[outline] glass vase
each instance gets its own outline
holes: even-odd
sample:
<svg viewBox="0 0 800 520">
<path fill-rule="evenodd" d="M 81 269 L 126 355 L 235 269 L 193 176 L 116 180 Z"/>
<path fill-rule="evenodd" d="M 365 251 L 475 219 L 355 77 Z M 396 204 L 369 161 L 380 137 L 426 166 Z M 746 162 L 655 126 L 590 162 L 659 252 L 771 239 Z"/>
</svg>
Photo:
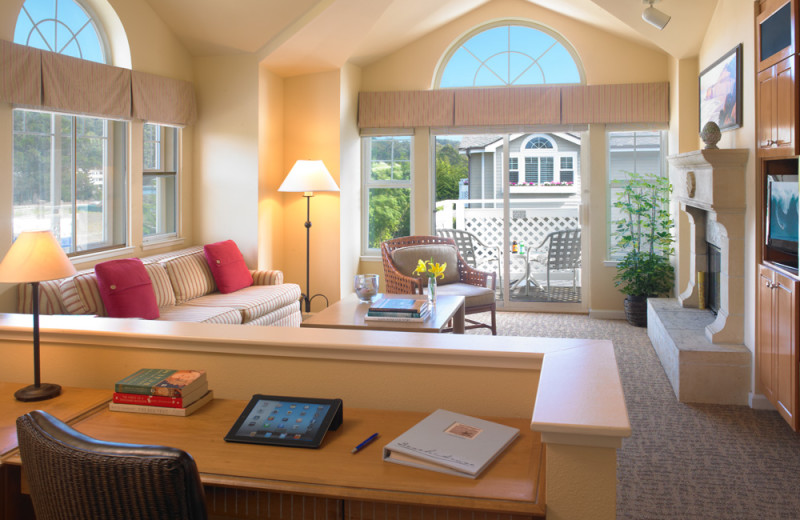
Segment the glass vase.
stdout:
<svg viewBox="0 0 800 520">
<path fill-rule="evenodd" d="M 427 292 L 428 300 L 430 305 L 436 305 L 437 289 L 437 279 L 434 277 L 429 277 L 428 280 L 428 294 Z"/>
</svg>

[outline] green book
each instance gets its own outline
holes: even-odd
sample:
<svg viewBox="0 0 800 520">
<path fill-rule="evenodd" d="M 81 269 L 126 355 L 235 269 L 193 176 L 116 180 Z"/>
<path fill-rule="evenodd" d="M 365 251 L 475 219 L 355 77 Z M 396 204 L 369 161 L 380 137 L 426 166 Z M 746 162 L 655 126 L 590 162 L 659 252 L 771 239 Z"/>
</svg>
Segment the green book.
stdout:
<svg viewBox="0 0 800 520">
<path fill-rule="evenodd" d="M 115 392 L 174 397 L 182 397 L 184 393 L 190 393 L 197 387 L 207 382 L 205 370 L 181 370 L 159 369 L 141 369 L 119 381 L 115 385 Z"/>
</svg>

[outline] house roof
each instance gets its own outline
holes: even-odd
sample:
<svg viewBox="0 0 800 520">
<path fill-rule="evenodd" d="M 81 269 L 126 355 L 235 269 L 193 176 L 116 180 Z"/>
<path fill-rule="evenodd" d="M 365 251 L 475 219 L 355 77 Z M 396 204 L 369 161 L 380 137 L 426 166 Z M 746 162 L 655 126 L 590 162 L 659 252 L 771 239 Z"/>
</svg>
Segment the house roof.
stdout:
<svg viewBox="0 0 800 520">
<path fill-rule="evenodd" d="M 492 135 L 477 134 L 473 135 L 464 135 L 459 146 L 459 151 L 464 151 L 476 148 L 483 148 L 503 138 L 502 135 Z"/>
</svg>

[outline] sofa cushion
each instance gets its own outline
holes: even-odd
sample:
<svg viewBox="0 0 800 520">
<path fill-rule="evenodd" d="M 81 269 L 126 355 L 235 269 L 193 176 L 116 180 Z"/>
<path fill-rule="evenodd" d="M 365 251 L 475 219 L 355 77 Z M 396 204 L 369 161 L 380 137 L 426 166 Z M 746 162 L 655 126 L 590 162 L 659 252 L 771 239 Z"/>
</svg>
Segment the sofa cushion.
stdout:
<svg viewBox="0 0 800 520">
<path fill-rule="evenodd" d="M 459 282 L 460 276 L 458 271 L 457 252 L 454 246 L 447 244 L 425 244 L 405 247 L 397 249 L 392 252 L 392 259 L 399 271 L 406 276 L 418 277 L 414 272 L 420 259 L 426 262 L 433 258 L 434 263 L 447 263 L 443 278 L 438 279 L 438 284 L 447 284 Z"/>
<path fill-rule="evenodd" d="M 299 327 L 302 321 L 302 313 L 299 305 L 292 304 L 278 309 L 272 312 L 248 322 L 243 325 L 252 326 L 272 326 L 295 327 Z"/>
<path fill-rule="evenodd" d="M 170 321 L 224 324 L 241 324 L 242 321 L 241 312 L 236 309 L 221 307 L 207 307 L 193 306 L 185 305 L 171 306 L 159 309 L 160 313 L 159 320 Z"/>
<path fill-rule="evenodd" d="M 62 300 L 67 313 L 75 315 L 87 315 L 107 316 L 100 294 L 95 273 L 92 271 L 76 275 L 63 281 L 60 286 Z"/>
<path fill-rule="evenodd" d="M 206 295 L 186 302 L 186 306 L 221 307 L 234 308 L 239 310 L 242 315 L 242 322 L 246 323 L 268 314 L 284 306 L 297 304 L 301 295 L 299 286 L 295 284 L 282 284 L 271 286 L 251 286 L 229 294 L 215 293 Z"/>
<path fill-rule="evenodd" d="M 55 280 L 43 281 L 39 283 L 39 302 L 40 314 L 45 315 L 62 314 L 66 313 L 61 297 L 60 287 L 62 280 Z M 33 312 L 33 305 L 32 300 L 33 294 L 32 285 L 29 283 L 19 283 L 17 289 L 17 313 L 30 314 Z"/>
<path fill-rule="evenodd" d="M 168 274 L 175 296 L 178 305 L 187 301 L 216 291 L 216 285 L 206 260 L 204 253 L 200 252 L 168 259 L 162 262 Z"/>
<path fill-rule="evenodd" d="M 94 267 L 100 294 L 108 316 L 120 318 L 132 318 L 155 319 L 159 317 L 159 311 L 152 282 L 141 260 L 137 258 L 131 258 L 101 262 Z"/>
<path fill-rule="evenodd" d="M 479 306 L 488 305 L 495 302 L 495 293 L 491 289 L 484 287 L 458 282 L 456 283 L 444 285 L 437 288 L 438 295 L 459 295 L 465 297 L 465 307 L 468 308 Z"/>
<path fill-rule="evenodd" d="M 153 289 L 156 296 L 157 306 L 161 308 L 175 305 L 176 301 L 174 292 L 166 270 L 163 265 L 157 263 L 153 264 L 145 264 L 144 266 L 150 278 L 153 285 Z"/>
<path fill-rule="evenodd" d="M 226 294 L 253 285 L 253 278 L 236 243 L 230 240 L 204 245 L 204 253 L 217 287 L 221 293 Z"/>
</svg>

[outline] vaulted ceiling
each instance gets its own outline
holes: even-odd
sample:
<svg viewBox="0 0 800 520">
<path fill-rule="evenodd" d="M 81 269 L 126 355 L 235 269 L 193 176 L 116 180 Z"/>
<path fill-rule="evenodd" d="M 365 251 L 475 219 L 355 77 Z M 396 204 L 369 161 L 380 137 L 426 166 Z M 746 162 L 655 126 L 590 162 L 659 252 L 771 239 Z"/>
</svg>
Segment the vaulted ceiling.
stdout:
<svg viewBox="0 0 800 520">
<path fill-rule="evenodd" d="M 364 65 L 396 50 L 491 0 L 234 0 L 223 2 L 216 0 L 146 0 L 194 56 L 252 53 L 269 58 L 271 68 L 287 76 L 338 67 L 348 61 Z M 662 32 L 643 21 L 640 16 L 645 6 L 641 0 L 524 0 L 639 43 L 656 47 L 677 58 L 696 57 L 718 0 L 658 0 L 657 8 L 673 17 Z"/>
</svg>

